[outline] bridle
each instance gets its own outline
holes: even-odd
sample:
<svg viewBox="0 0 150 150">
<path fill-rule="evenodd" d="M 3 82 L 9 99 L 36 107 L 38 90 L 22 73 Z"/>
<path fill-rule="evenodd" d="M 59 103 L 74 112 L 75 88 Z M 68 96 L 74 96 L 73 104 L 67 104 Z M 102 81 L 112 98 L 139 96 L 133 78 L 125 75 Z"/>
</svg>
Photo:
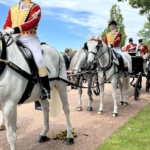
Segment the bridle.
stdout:
<svg viewBox="0 0 150 150">
<path fill-rule="evenodd" d="M 5 42 L 6 47 L 8 47 L 14 42 L 14 38 L 9 34 L 8 33 L 2 34 L 2 32 L 0 32 L 0 40 L 4 40 Z M 7 42 L 5 38 L 5 37 L 7 36 L 8 37 Z"/>
<path fill-rule="evenodd" d="M 109 50 L 111 49 L 107 46 L 106 50 L 101 54 L 99 56 L 98 53 L 100 50 L 102 46 L 103 48 L 103 44 L 101 40 L 99 39 L 92 38 L 88 41 L 97 41 L 98 43 L 97 47 L 96 45 L 97 52 L 95 52 L 89 51 L 88 54 L 91 53 L 95 56 L 94 60 L 96 61 L 99 67 L 99 69 L 103 71 L 103 72 L 108 70 L 109 68 L 110 70 L 111 65 L 112 67 L 113 61 L 113 55 L 112 50 Z M 98 59 L 102 57 L 107 51 L 109 55 L 109 61 L 107 66 L 105 67 L 101 67 L 99 62 Z"/>
</svg>

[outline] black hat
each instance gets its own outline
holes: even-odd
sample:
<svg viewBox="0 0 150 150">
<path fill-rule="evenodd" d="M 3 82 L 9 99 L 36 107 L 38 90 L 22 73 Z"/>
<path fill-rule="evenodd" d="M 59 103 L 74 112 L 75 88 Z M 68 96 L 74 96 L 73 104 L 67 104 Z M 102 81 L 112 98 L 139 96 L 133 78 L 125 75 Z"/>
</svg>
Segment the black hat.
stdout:
<svg viewBox="0 0 150 150">
<path fill-rule="evenodd" d="M 109 24 L 109 26 L 112 25 L 112 24 L 117 26 L 117 25 L 116 21 L 111 21 Z"/>
<path fill-rule="evenodd" d="M 134 40 L 131 38 L 129 38 L 129 42 L 132 42 Z"/>
<path fill-rule="evenodd" d="M 142 39 L 137 40 L 140 42 L 141 42 L 144 40 Z"/>
</svg>

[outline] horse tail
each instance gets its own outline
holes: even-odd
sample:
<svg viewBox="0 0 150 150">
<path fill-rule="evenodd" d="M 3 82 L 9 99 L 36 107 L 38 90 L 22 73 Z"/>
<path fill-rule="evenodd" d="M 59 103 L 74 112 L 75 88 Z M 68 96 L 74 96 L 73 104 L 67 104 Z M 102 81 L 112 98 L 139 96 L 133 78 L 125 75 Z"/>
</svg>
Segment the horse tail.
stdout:
<svg viewBox="0 0 150 150">
<path fill-rule="evenodd" d="M 121 80 L 122 84 L 122 88 L 124 89 L 122 89 L 125 93 L 125 90 L 128 94 L 128 98 L 129 97 L 133 96 L 133 92 L 134 88 L 131 86 L 130 82 L 130 78 L 128 77 L 123 77 Z"/>
<path fill-rule="evenodd" d="M 50 107 L 50 116 L 55 118 L 59 116 L 61 113 L 62 105 L 59 94 L 58 93 L 55 87 L 54 87 L 51 92 Z"/>
</svg>

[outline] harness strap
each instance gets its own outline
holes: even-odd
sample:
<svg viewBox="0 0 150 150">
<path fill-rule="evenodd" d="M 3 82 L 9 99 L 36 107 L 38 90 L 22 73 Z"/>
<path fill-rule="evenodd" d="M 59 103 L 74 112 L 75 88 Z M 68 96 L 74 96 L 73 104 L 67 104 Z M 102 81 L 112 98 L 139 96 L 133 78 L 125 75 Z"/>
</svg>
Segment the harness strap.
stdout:
<svg viewBox="0 0 150 150">
<path fill-rule="evenodd" d="M 35 84 L 39 81 L 38 80 L 36 77 L 32 77 L 32 75 L 31 75 L 25 71 L 23 70 L 19 67 L 13 63 L 9 61 L 4 60 L 3 62 L 5 62 L 10 68 L 14 70 L 21 75 L 27 79 L 31 82 L 33 82 L 33 84 Z M 1 60 L 0 59 L 0 61 L 1 61 Z"/>
<path fill-rule="evenodd" d="M 9 61 L 0 59 L 0 62 L 2 62 L 6 64 L 12 69 L 18 73 L 22 76 L 26 78 L 28 81 L 26 88 L 21 98 L 18 103 L 19 106 L 25 102 L 25 100 L 29 98 L 33 89 L 34 85 L 38 82 L 38 79 L 35 77 L 31 77 L 33 76 L 23 70 L 19 67 L 13 63 Z"/>
<path fill-rule="evenodd" d="M 27 98 L 28 99 L 29 98 L 33 89 L 35 84 L 33 82 L 29 81 L 28 82 L 26 88 L 19 102 L 18 103 L 19 106 L 25 102 Z"/>
</svg>

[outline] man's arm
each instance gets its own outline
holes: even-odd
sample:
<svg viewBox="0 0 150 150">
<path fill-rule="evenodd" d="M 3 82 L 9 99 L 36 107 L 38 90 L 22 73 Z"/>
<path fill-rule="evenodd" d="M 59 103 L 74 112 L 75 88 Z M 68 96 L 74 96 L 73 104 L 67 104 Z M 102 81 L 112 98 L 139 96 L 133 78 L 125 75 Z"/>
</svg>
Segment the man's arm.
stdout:
<svg viewBox="0 0 150 150">
<path fill-rule="evenodd" d="M 120 33 L 118 33 L 112 45 L 114 46 L 112 47 L 118 47 L 118 46 L 120 43 L 122 38 L 122 34 Z"/>
<path fill-rule="evenodd" d="M 104 43 L 107 44 L 108 44 L 106 34 L 104 37 Z"/>
</svg>

